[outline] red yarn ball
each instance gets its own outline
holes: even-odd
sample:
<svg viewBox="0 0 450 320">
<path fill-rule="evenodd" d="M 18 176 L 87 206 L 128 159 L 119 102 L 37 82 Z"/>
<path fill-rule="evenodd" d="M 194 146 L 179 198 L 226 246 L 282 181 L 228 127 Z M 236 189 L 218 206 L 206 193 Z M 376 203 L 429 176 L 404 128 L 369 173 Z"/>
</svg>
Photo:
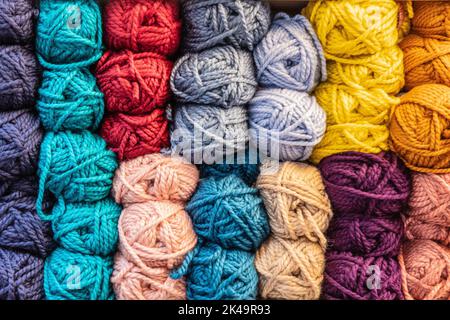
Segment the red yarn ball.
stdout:
<svg viewBox="0 0 450 320">
<path fill-rule="evenodd" d="M 139 53 L 135 53 L 128 51 L 115 52 L 109 51 L 104 54 L 97 66 L 96 74 L 97 80 L 101 90 L 105 95 L 106 107 L 110 112 L 122 112 L 132 114 L 140 114 L 151 111 L 157 107 L 163 107 L 170 98 L 171 94 L 169 81 L 173 63 L 162 56 L 151 52 Z"/>
<path fill-rule="evenodd" d="M 157 108 L 150 113 L 142 115 L 110 114 L 105 117 L 100 133 L 105 140 L 112 151 L 116 152 L 120 161 L 132 159 L 142 155 L 153 153 L 159 153 L 161 149 L 169 146 L 169 141 L 168 122 L 163 109 Z"/>
<path fill-rule="evenodd" d="M 164 55 L 172 55 L 177 49 L 179 45 L 181 37 L 181 22 L 179 11 L 178 1 L 174 0 L 112 0 L 106 5 L 104 13 L 105 39 L 108 47 L 115 50 L 128 49 L 137 52 L 155 52 Z"/>
</svg>

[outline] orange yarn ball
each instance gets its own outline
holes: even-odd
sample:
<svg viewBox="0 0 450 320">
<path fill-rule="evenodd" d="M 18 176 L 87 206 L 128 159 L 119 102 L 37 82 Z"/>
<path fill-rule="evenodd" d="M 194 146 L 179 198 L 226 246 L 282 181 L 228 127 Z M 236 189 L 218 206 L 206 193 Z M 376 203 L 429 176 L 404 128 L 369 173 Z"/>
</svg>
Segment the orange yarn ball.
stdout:
<svg viewBox="0 0 450 320">
<path fill-rule="evenodd" d="M 448 1 L 414 1 L 414 17 L 412 20 L 412 32 L 427 37 L 433 37 L 443 39 L 447 38 L 450 39 L 450 2 Z"/>
</svg>

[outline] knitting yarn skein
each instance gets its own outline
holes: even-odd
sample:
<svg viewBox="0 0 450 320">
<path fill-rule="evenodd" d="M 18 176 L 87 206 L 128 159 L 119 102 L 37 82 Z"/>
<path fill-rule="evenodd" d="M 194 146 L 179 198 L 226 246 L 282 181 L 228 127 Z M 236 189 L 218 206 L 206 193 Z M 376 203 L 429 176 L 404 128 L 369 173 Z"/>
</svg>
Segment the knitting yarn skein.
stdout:
<svg viewBox="0 0 450 320">
<path fill-rule="evenodd" d="M 425 37 L 437 38 L 439 39 L 450 40 L 450 3 L 447 1 L 416 1 L 414 4 L 414 17 L 412 21 L 412 32 Z"/>
<path fill-rule="evenodd" d="M 38 10 L 35 9 L 33 5 L 33 0 L 17 0 L 13 1 L 7 0 L 0 0 L 0 43 L 12 45 L 13 44 L 25 44 L 31 42 L 34 36 L 34 25 L 35 19 L 38 15 Z"/>
</svg>

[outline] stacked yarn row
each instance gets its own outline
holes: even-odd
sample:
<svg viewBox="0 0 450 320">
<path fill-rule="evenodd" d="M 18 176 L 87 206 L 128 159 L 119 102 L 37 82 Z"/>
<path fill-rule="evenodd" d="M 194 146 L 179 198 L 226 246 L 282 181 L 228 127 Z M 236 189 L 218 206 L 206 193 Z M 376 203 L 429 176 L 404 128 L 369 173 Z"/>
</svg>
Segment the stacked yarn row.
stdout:
<svg viewBox="0 0 450 320">
<path fill-rule="evenodd" d="M 105 141 L 93 132 L 97 130 L 102 119 L 104 110 L 103 96 L 97 87 L 95 78 L 89 71 L 89 66 L 99 59 L 102 53 L 102 34 L 101 13 L 97 3 L 90 0 L 41 0 L 36 45 L 39 61 L 44 68 L 44 72 L 37 105 L 41 122 L 46 130 L 40 153 L 39 168 L 39 192 L 37 202 L 37 211 L 44 220 L 51 221 L 54 237 L 59 247 L 45 261 L 44 281 L 46 299 L 67 300 L 99 300 L 115 298 L 109 281 L 113 268 L 112 255 L 115 251 L 118 239 L 117 224 L 121 208 L 109 196 L 114 171 L 118 167 L 114 153 L 107 150 Z M 47 208 L 42 204 L 46 193 L 52 194 L 56 202 L 52 208 Z"/>
<path fill-rule="evenodd" d="M 36 176 L 37 164 L 42 135 L 38 117 L 34 108 L 40 76 L 40 69 L 33 49 L 35 20 L 38 13 L 31 0 L 0 1 L 0 300 L 33 300 L 42 299 L 44 295 L 43 282 L 44 259 L 53 248 L 50 224 L 41 220 L 36 213 L 36 201 L 38 185 Z"/>
</svg>

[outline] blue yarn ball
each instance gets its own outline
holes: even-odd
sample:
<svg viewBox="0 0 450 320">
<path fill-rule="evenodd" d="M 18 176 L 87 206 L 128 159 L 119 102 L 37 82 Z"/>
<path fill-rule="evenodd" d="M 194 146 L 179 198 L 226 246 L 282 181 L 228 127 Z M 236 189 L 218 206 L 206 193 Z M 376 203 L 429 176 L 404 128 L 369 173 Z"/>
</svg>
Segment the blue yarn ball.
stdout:
<svg viewBox="0 0 450 320">
<path fill-rule="evenodd" d="M 323 137 L 326 127 L 326 114 L 314 97 L 302 92 L 285 89 L 260 89 L 249 104 L 249 112 L 250 142 L 253 146 L 266 151 L 265 155 L 279 161 L 302 161 L 309 158 L 315 145 L 319 143 Z"/>
<path fill-rule="evenodd" d="M 255 63 L 257 72 L 257 79 L 260 86 L 272 88 L 282 88 L 301 91 L 312 92 L 319 82 L 325 81 L 327 77 L 326 66 L 326 62 L 322 47 L 313 28 L 308 20 L 304 16 L 298 15 L 291 17 L 284 13 L 278 13 L 275 17 L 270 30 L 257 46 L 253 53 Z"/>
<path fill-rule="evenodd" d="M 94 131 L 99 127 L 104 113 L 104 104 L 103 95 L 98 88 L 96 82 L 96 78 L 85 68 L 68 71 L 44 71 L 42 84 L 39 90 L 39 98 L 37 102 L 37 108 L 39 112 L 41 121 L 47 131 L 73 130 L 75 131 L 84 129 Z"/>
<path fill-rule="evenodd" d="M 270 231 L 266 213 L 261 199 L 256 188 L 249 187 L 243 180 L 233 175 L 222 178 L 207 178 L 200 181 L 196 192 L 191 199 L 186 208 L 192 219 L 195 230 L 198 236 L 218 244 L 227 249 L 237 249 L 251 251 L 256 250 L 266 238 Z"/>
<path fill-rule="evenodd" d="M 40 63 L 47 69 L 53 69 L 66 70 L 69 68 L 75 68 L 89 66 L 98 60 L 102 54 L 102 19 L 99 6 L 96 1 L 88 0 L 41 0 L 39 19 L 37 26 L 37 30 L 36 47 Z"/>
</svg>

